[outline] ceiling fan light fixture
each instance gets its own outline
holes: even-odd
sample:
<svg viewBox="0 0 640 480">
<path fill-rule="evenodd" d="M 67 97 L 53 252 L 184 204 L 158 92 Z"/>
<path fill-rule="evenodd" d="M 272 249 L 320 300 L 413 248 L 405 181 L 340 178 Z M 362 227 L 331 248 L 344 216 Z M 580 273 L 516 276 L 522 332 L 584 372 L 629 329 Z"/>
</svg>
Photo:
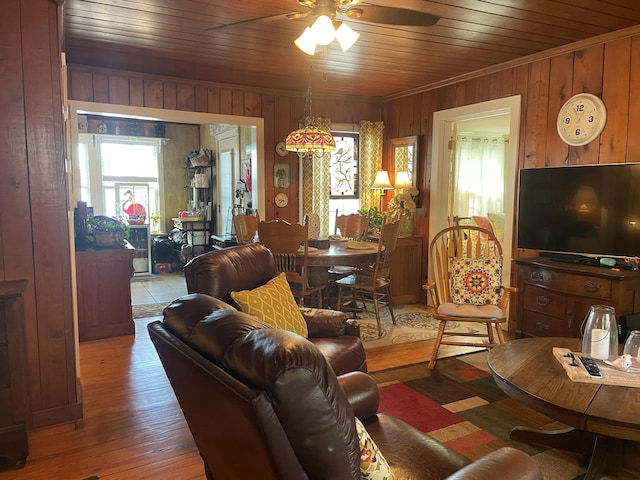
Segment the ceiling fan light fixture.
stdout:
<svg viewBox="0 0 640 480">
<path fill-rule="evenodd" d="M 328 16 L 324 15 L 320 15 L 313 24 L 311 28 L 314 34 L 316 43 L 323 46 L 328 45 L 335 39 L 335 31 L 332 20 Z"/>
<path fill-rule="evenodd" d="M 314 55 L 317 44 L 314 33 L 311 28 L 312 27 L 307 27 L 304 31 L 294 42 L 297 47 L 305 53 L 309 55 Z"/>
<path fill-rule="evenodd" d="M 335 36 L 341 47 L 343 52 L 345 52 L 354 45 L 359 38 L 360 34 L 356 32 L 343 22 L 342 22 L 338 28 L 336 29 Z"/>
</svg>

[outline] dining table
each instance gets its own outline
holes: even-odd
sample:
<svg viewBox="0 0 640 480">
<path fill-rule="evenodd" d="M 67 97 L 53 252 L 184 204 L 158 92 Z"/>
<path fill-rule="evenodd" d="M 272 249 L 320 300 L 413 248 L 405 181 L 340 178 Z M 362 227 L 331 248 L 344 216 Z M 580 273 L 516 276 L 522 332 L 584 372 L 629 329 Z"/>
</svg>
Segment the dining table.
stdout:
<svg viewBox="0 0 640 480">
<path fill-rule="evenodd" d="M 325 285 L 329 286 L 331 282 L 332 277 L 328 270 L 332 267 L 337 265 L 344 266 L 360 267 L 360 268 L 369 266 L 375 263 L 378 249 L 378 244 L 375 242 L 366 242 L 347 240 L 333 240 L 329 239 L 329 248 L 327 249 L 308 247 L 307 260 L 307 266 L 309 269 L 309 283 L 313 286 Z M 298 255 L 302 256 L 303 252 L 299 251 Z"/>
</svg>

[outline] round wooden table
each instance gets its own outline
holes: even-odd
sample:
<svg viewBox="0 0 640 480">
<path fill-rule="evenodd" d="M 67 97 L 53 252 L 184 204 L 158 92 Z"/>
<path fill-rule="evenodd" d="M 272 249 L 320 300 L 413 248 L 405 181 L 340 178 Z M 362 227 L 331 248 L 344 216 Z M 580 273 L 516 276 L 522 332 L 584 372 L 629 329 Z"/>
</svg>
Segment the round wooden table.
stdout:
<svg viewBox="0 0 640 480">
<path fill-rule="evenodd" d="M 309 251 L 307 257 L 307 265 L 309 268 L 309 285 L 316 286 L 327 285 L 328 294 L 324 298 L 327 307 L 335 308 L 335 301 L 337 298 L 335 284 L 332 289 L 331 282 L 332 278 L 328 271 L 330 267 L 338 265 L 342 266 L 365 267 L 375 263 L 378 245 L 371 242 L 372 248 L 368 249 L 358 249 L 348 248 L 345 241 L 331 241 L 328 249 L 321 249 Z"/>
<path fill-rule="evenodd" d="M 574 352 L 581 351 L 582 339 L 553 337 L 549 338 L 531 338 L 514 340 L 491 349 L 488 354 L 488 365 L 497 384 L 505 393 L 532 408 L 568 426 L 568 428 L 559 430 L 535 430 L 517 427 L 511 433 L 511 438 L 518 441 L 539 443 L 562 449 L 581 452 L 593 446 L 589 468 L 585 480 L 595 479 L 606 470 L 615 475 L 623 464 L 633 463 L 636 469 L 640 460 L 640 388 L 576 382 L 571 380 L 553 354 L 553 347 L 567 348 Z"/>
<path fill-rule="evenodd" d="M 331 241 L 329 249 L 309 250 L 307 258 L 307 266 L 323 266 L 330 267 L 336 265 L 343 265 L 356 267 L 369 265 L 374 262 L 376 258 L 378 244 L 371 242 L 371 249 L 358 249 L 348 248 L 345 241 Z"/>
</svg>

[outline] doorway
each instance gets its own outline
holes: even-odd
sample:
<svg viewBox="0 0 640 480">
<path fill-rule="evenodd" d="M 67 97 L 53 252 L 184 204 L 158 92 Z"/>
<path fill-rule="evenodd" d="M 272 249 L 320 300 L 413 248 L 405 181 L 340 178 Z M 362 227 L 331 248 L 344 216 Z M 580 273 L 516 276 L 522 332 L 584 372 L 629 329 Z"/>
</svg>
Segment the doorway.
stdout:
<svg viewBox="0 0 640 480">
<path fill-rule="evenodd" d="M 452 224 L 454 198 L 455 152 L 449 148 L 451 140 L 455 140 L 459 127 L 477 129 L 499 118 L 508 126 L 508 131 L 502 132 L 508 136 L 509 141 L 505 151 L 503 204 L 504 220 L 503 245 L 504 260 L 502 276 L 504 285 L 510 285 L 515 194 L 517 175 L 521 99 L 520 95 L 434 112 L 432 153 L 429 231 L 429 243 L 437 232 Z"/>
</svg>

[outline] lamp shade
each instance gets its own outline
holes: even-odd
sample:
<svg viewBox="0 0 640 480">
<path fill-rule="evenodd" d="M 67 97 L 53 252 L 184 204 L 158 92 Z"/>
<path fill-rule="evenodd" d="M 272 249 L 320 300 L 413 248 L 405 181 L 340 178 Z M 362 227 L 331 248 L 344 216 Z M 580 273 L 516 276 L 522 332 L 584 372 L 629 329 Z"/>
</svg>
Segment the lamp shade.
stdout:
<svg viewBox="0 0 640 480">
<path fill-rule="evenodd" d="M 398 189 L 407 188 L 411 186 L 412 186 L 412 182 L 409 176 L 408 172 L 404 171 L 402 172 L 397 172 L 395 176 L 395 188 Z"/>
<path fill-rule="evenodd" d="M 307 27 L 304 31 L 294 42 L 297 47 L 305 53 L 309 55 L 314 55 L 317 44 L 314 34 L 311 27 Z"/>
<path fill-rule="evenodd" d="M 376 177 L 373 184 L 371 188 L 381 190 L 389 190 L 394 188 L 390 181 L 389 176 L 387 171 L 382 170 L 377 172 Z"/>
<path fill-rule="evenodd" d="M 304 154 L 318 152 L 320 153 L 333 151 L 336 145 L 333 136 L 328 132 L 316 128 L 306 127 L 291 132 L 286 138 L 286 150 Z"/>
<path fill-rule="evenodd" d="M 352 29 L 345 23 L 341 23 L 341 25 L 336 29 L 335 36 L 341 47 L 343 52 L 346 52 L 359 38 L 360 34 L 356 32 Z"/>
<path fill-rule="evenodd" d="M 335 38 L 335 31 L 332 20 L 326 15 L 320 15 L 317 19 L 312 26 L 311 29 L 314 35 L 316 43 L 320 45 L 327 45 L 331 43 Z"/>
</svg>

